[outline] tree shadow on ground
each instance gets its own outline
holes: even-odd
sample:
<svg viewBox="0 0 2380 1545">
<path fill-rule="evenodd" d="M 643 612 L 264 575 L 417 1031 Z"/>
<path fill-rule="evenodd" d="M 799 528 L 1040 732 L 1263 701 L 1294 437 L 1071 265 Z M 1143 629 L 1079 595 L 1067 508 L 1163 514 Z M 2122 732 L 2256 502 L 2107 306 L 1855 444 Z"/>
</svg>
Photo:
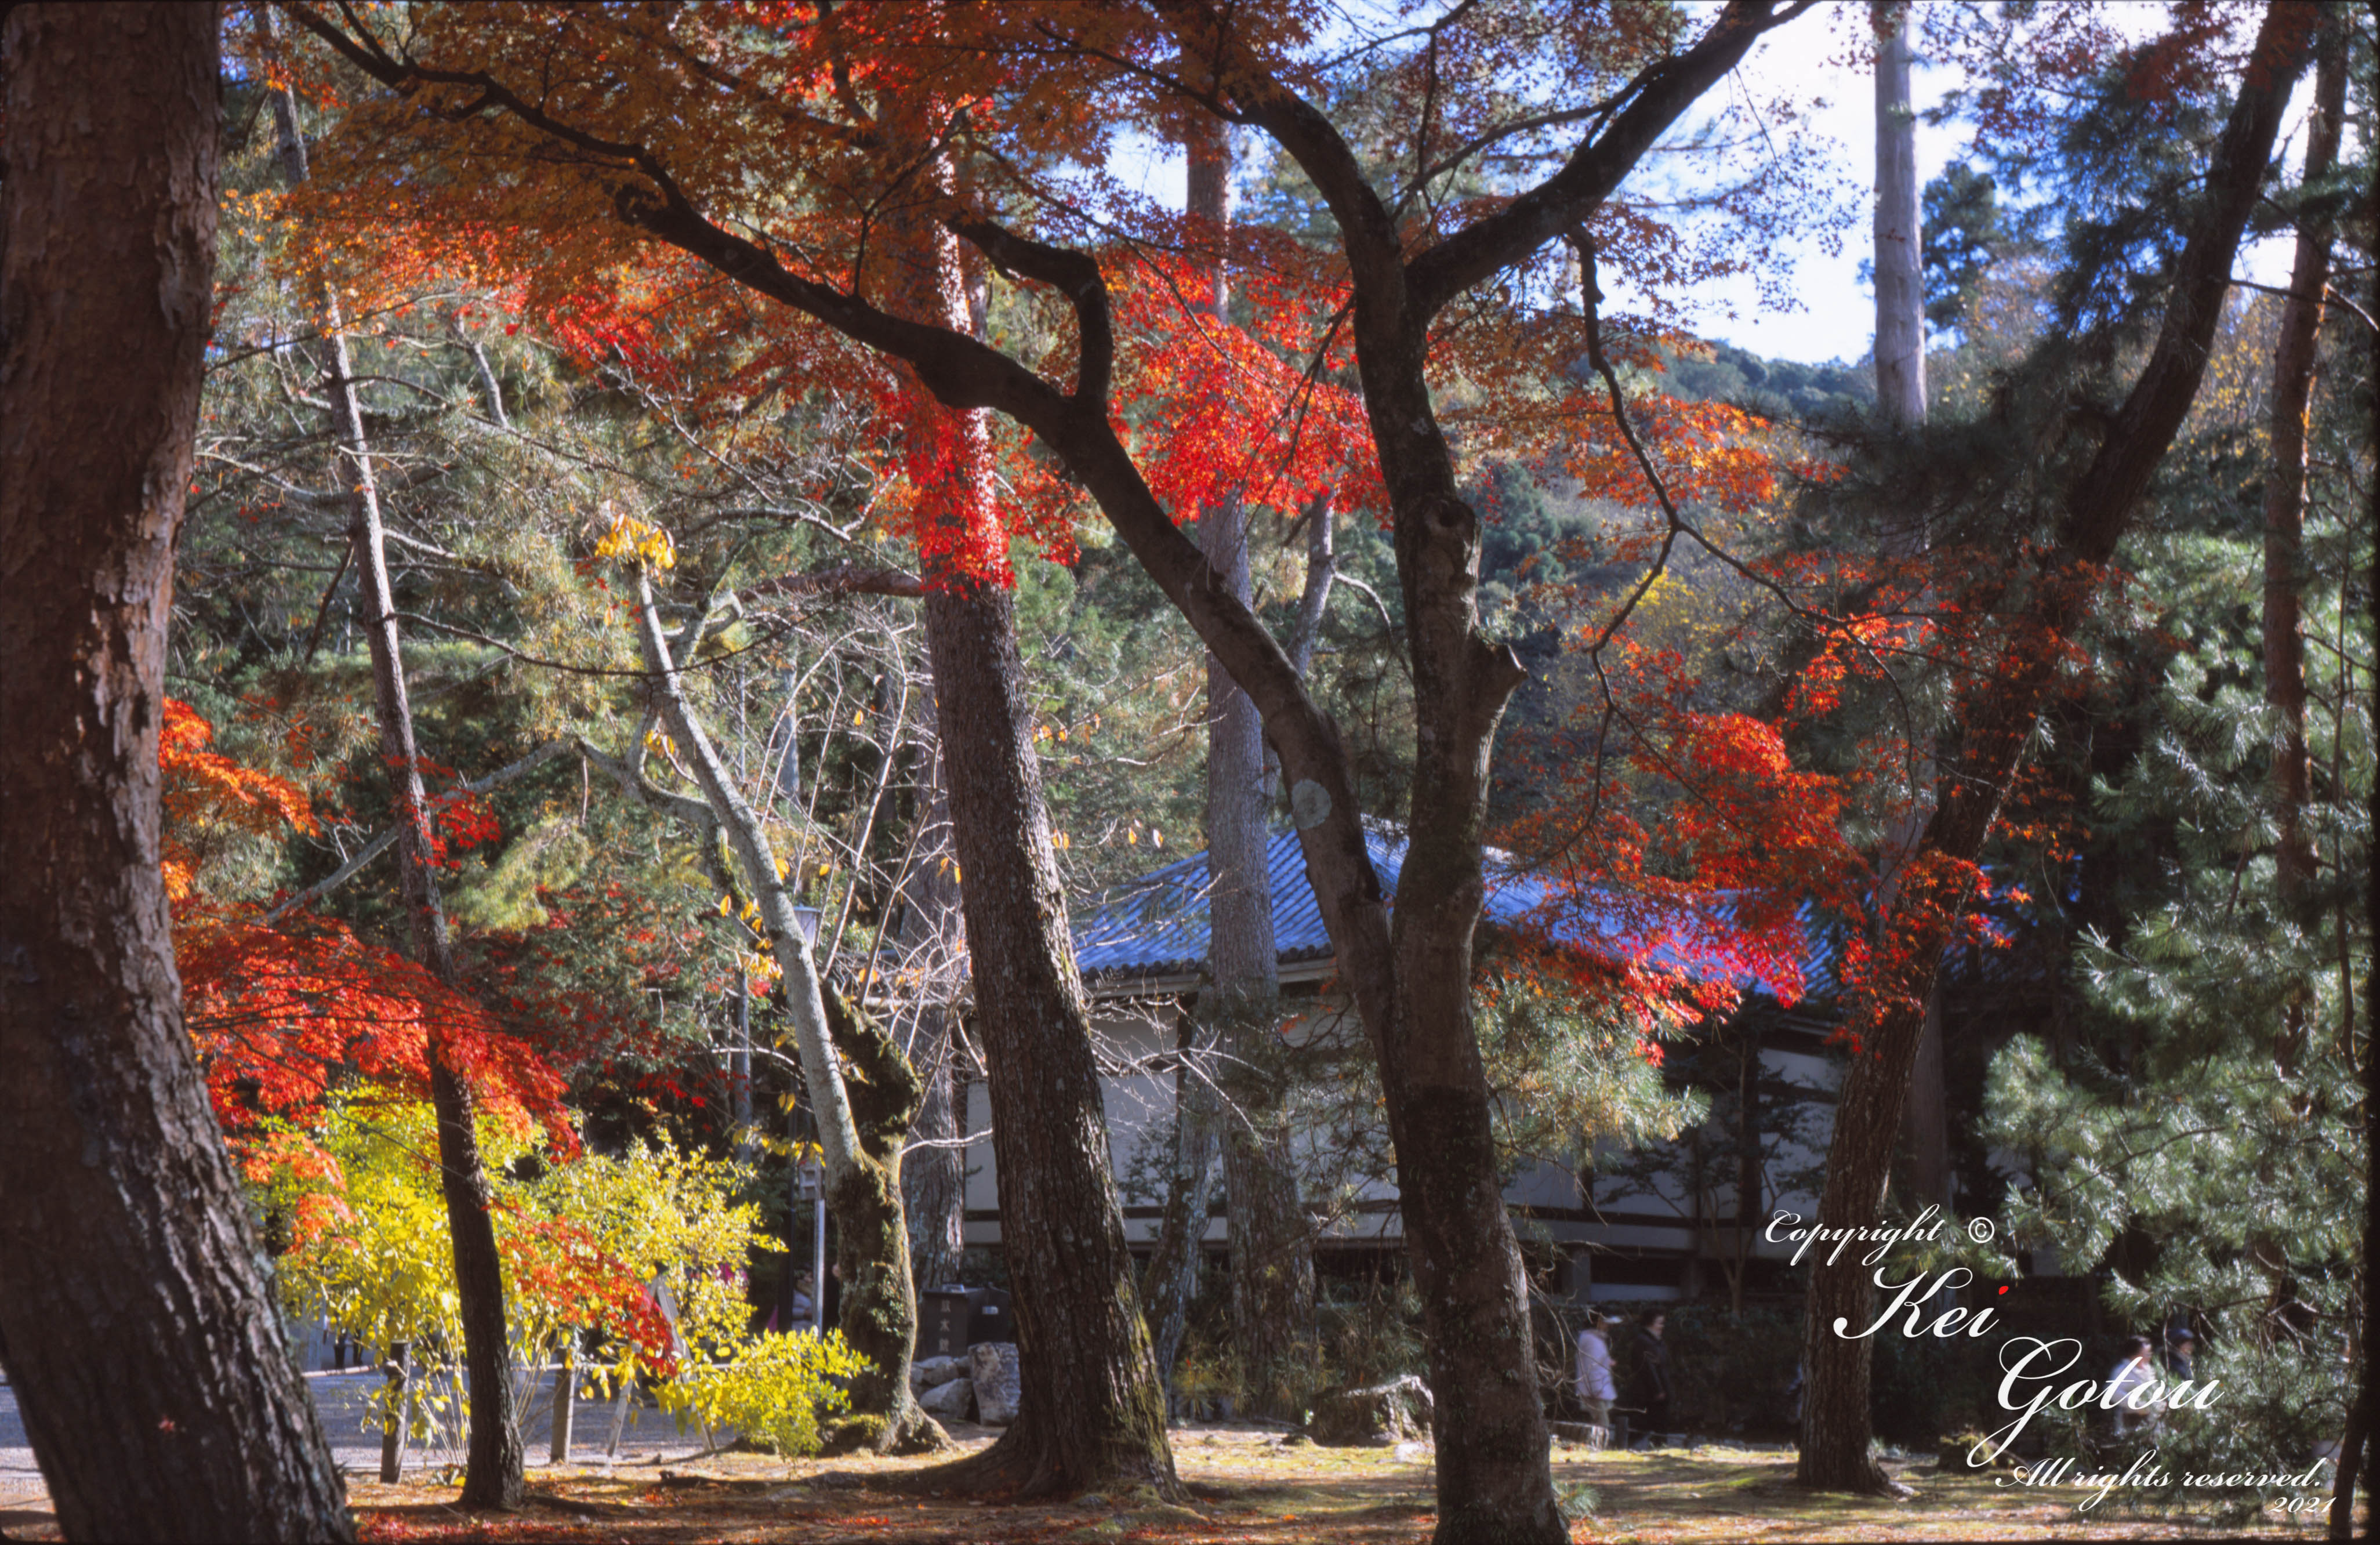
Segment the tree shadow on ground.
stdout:
<svg viewBox="0 0 2380 1545">
<path fill-rule="evenodd" d="M 1318 1540 L 1418 1545 L 1436 1523 L 1428 1450 L 1325 1449 L 1241 1428 L 1176 1429 L 1172 1442 L 1191 1502 L 1178 1507 L 1145 1491 L 1012 1504 L 916 1494 L 904 1482 L 934 1459 L 835 1459 L 787 1462 L 733 1453 L 698 1461 L 533 1471 L 531 1502 L 512 1515 L 465 1512 L 452 1485 L 349 1483 L 365 1539 L 389 1541 L 777 1541 L 1098 1545 L 1110 1541 L 1300 1545 Z M 2026 1489 L 2009 1472 L 1944 1475 L 1932 1463 L 1897 1468 L 1916 1495 L 1900 1502 L 1811 1494 L 1793 1484 L 1790 1452 L 1709 1448 L 1611 1454 L 1564 1445 L 1555 1451 L 1555 1483 L 1572 1501 L 1592 1505 L 1572 1529 L 1575 1541 L 1812 1541 L 1853 1539 L 1936 1540 L 2227 1538 L 2319 1539 L 2321 1515 L 2226 1516 L 2210 1502 L 2130 1512 L 2115 1500 L 2081 1511 L 2088 1488 Z M 45 1515 L 9 1513 L 10 1539 L 57 1539 Z"/>
</svg>

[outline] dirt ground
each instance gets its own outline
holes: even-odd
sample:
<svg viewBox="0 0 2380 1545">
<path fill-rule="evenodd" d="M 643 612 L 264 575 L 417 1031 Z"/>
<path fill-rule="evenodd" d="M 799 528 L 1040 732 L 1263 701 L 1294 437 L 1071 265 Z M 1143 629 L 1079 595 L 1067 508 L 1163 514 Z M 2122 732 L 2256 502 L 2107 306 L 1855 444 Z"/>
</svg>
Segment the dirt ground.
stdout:
<svg viewBox="0 0 2380 1545">
<path fill-rule="evenodd" d="M 851 1541 L 1104 1545 L 1108 1541 L 1221 1542 L 1413 1542 L 1427 1539 L 1434 1520 L 1428 1450 L 1336 1450 L 1284 1442 L 1279 1434 L 1223 1426 L 1176 1429 L 1176 1466 L 1193 1493 L 1187 1505 L 1168 1504 L 1149 1493 L 1089 1496 L 1061 1503 L 1004 1504 L 905 1494 L 886 1484 L 925 1460 L 778 1461 L 751 1455 L 533 1471 L 531 1504 L 511 1515 L 463 1513 L 451 1485 L 350 1483 L 350 1493 L 368 1541 Z M 2083 1539 L 2320 1538 L 2322 1515 L 2221 1515 L 2212 1502 L 2159 1511 L 2122 1510 L 2115 1500 L 2079 1512 L 2088 1490 L 2035 1491 L 1989 1477 L 1937 1475 L 1930 1463 L 1899 1468 L 1917 1495 L 1900 1503 L 1812 1496 L 1791 1486 L 1790 1453 L 1709 1448 L 1614 1454 L 1563 1445 L 1555 1452 L 1556 1486 L 1589 1508 L 1572 1529 L 1575 1541 Z M 11 1498 L 0 1531 L 12 1539 L 58 1539 L 47 1513 Z M 977 1429 L 962 1440 L 970 1448 L 990 1441 Z"/>
</svg>

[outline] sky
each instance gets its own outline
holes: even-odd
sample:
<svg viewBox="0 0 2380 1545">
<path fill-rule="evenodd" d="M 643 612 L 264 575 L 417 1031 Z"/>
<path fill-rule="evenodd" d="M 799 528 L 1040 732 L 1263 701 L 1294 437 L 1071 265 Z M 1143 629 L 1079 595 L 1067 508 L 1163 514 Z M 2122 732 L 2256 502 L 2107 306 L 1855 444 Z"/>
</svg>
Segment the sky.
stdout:
<svg viewBox="0 0 2380 1545">
<path fill-rule="evenodd" d="M 1872 338 L 1872 290 L 1858 278 L 1861 262 L 1869 256 L 1874 129 L 1873 78 L 1855 57 L 1867 7 L 1864 0 L 1837 0 L 1763 38 L 1726 89 L 1757 103 L 1790 95 L 1821 102 L 1794 133 L 1820 137 L 1832 147 L 1826 159 L 1844 172 L 1850 220 L 1839 229 L 1840 249 L 1830 253 L 1815 232 L 1779 245 L 1768 260 L 1790 265 L 1789 305 L 1764 306 L 1749 276 L 1704 287 L 1686 323 L 1702 335 L 1767 357 L 1811 363 L 1864 359 Z M 1179 154 L 1145 140 L 1125 140 L 1112 164 L 1117 175 L 1154 198 L 1178 207 L 1184 191 Z M 1920 186 L 1965 154 L 1973 130 L 1962 122 L 1931 126 L 1919 120 L 1915 144 Z M 2291 254 L 2289 238 L 2273 236 L 2244 251 L 2234 272 L 2265 284 L 2285 284 Z M 1960 84 L 1957 70 L 1925 66 L 1922 60 L 1912 74 L 1912 101 L 1921 115 Z M 2116 24 L 2141 36 L 2157 30 L 2167 12 L 2165 5 L 2143 0 L 2110 7 Z M 2285 123 L 2284 134 L 2299 139 L 2308 88 L 2302 86 Z M 1715 13 L 1717 0 L 1688 0 L 1690 12 Z M 1630 310 L 1627 293 L 1613 286 L 1614 309 Z"/>
</svg>

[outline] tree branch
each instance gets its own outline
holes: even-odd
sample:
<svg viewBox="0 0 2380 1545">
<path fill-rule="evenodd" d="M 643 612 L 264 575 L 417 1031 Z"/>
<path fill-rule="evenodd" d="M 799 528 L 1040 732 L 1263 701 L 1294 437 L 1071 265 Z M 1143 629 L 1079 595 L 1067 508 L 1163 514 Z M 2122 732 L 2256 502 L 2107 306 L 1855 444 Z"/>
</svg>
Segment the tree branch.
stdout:
<svg viewBox="0 0 2380 1545">
<path fill-rule="evenodd" d="M 285 900 L 264 913 L 263 920 L 268 926 L 293 910 L 314 902 L 339 887 L 396 842 L 400 829 L 392 828 L 370 840 L 334 873 Z M 460 789 L 481 795 L 523 775 L 575 747 L 569 741 L 546 742 L 526 756 L 481 777 L 460 785 Z"/>
<path fill-rule="evenodd" d="M 1432 316 L 1454 297 L 1551 240 L 1608 197 L 1678 117 L 1713 84 L 1737 67 L 1759 37 L 1811 9 L 1815 0 L 1797 0 L 1779 12 L 1769 0 L 1731 0 L 1707 32 L 1685 54 L 1656 64 L 1640 78 L 1638 91 L 1601 136 L 1585 140 L 1550 178 L 1414 259 L 1409 269 L 1410 304 L 1420 318 Z"/>
</svg>

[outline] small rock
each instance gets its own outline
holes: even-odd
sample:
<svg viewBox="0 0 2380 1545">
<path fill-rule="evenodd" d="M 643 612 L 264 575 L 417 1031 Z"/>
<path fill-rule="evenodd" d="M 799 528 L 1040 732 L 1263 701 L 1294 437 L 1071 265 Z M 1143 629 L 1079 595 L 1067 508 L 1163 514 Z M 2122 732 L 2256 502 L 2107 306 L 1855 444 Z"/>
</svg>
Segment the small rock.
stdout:
<svg viewBox="0 0 2380 1545">
<path fill-rule="evenodd" d="M 1399 1463 L 1434 1462 L 1434 1449 L 1431 1444 L 1415 1442 L 1404 1442 L 1397 1444 L 1392 1451 L 1392 1458 Z"/>
<path fill-rule="evenodd" d="M 1388 1447 L 1402 1442 L 1421 1440 L 1430 1437 L 1433 1403 L 1428 1386 L 1416 1376 L 1411 1375 L 1370 1388 L 1329 1391 L 1314 1397 L 1308 1430 L 1315 1441 L 1324 1445 Z"/>
<path fill-rule="evenodd" d="M 942 1382 L 926 1391 L 919 1398 L 919 1405 L 929 1414 L 939 1418 L 953 1420 L 966 1420 L 976 1402 L 976 1391 L 971 1380 L 957 1378 Z"/>
<path fill-rule="evenodd" d="M 1075 1506 L 1087 1509 L 1106 1509 L 1109 1505 L 1109 1500 L 1105 1495 L 1095 1492 L 1086 1492 L 1075 1499 Z"/>
<path fill-rule="evenodd" d="M 969 1348 L 968 1356 L 979 1423 L 989 1426 L 1005 1426 L 1014 1422 L 1021 1395 L 1021 1375 L 1016 1344 L 1005 1342 L 980 1343 Z"/>
<path fill-rule="evenodd" d="M 953 1356 L 935 1356 L 917 1360 L 913 1363 L 910 1374 L 913 1390 L 921 1393 L 965 1375 L 968 1370 L 965 1360 Z"/>
</svg>

